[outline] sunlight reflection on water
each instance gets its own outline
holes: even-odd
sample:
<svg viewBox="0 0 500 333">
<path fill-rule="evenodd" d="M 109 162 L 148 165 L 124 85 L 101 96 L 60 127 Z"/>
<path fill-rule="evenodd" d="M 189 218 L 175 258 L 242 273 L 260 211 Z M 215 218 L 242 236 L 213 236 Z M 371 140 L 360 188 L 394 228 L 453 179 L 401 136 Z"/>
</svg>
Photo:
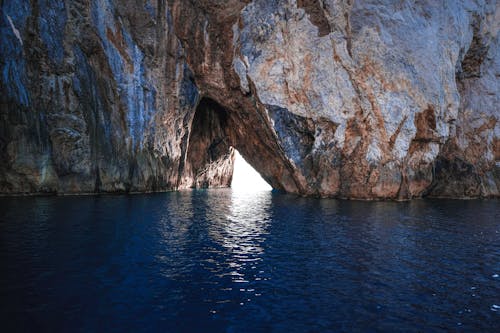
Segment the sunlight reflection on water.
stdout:
<svg viewBox="0 0 500 333">
<path fill-rule="evenodd" d="M 272 193 L 269 191 L 262 191 L 251 194 L 244 192 L 231 191 L 233 192 L 225 192 L 228 205 L 226 210 L 221 214 L 217 205 L 213 206 L 213 210 L 210 215 L 212 222 L 209 233 L 213 240 L 222 246 L 227 255 L 226 260 L 227 265 L 232 269 L 228 272 L 224 272 L 224 274 L 229 274 L 234 282 L 244 283 L 256 278 L 258 274 L 257 265 L 261 261 L 264 250 L 261 245 L 265 240 L 270 219 L 270 209 L 272 201 Z"/>
</svg>

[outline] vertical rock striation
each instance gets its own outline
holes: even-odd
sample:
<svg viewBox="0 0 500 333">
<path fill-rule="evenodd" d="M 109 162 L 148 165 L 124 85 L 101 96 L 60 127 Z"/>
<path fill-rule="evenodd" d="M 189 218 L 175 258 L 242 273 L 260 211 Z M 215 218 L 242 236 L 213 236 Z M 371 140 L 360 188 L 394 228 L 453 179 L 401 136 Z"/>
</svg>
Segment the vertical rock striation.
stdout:
<svg viewBox="0 0 500 333">
<path fill-rule="evenodd" d="M 500 5 L 494 0 L 473 1 L 295 0 L 195 0 L 89 0 L 55 1 L 4 0 L 0 4 L 0 90 L 0 194 L 44 193 L 146 192 L 186 188 L 228 186 L 232 178 L 233 148 L 237 148 L 274 188 L 298 194 L 363 199 L 379 198 L 406 199 L 425 196 L 458 197 L 500 196 Z"/>
</svg>

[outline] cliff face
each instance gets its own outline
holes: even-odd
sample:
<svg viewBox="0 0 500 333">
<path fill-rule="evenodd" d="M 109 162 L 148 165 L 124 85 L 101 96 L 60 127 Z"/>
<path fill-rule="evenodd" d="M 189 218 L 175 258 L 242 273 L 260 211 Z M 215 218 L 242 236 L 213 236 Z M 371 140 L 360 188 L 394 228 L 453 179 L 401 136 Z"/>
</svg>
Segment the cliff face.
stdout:
<svg viewBox="0 0 500 333">
<path fill-rule="evenodd" d="M 231 182 L 234 146 L 275 188 L 299 194 L 356 198 L 412 198 L 426 195 L 460 197 L 500 196 L 500 5 L 495 0 L 471 1 L 301 0 L 247 1 L 231 0 L 133 0 L 89 0 L 55 1 L 3 0 L 1 4 L 0 35 L 0 194 L 50 192 L 65 193 L 169 190 L 182 188 L 227 186 Z"/>
</svg>

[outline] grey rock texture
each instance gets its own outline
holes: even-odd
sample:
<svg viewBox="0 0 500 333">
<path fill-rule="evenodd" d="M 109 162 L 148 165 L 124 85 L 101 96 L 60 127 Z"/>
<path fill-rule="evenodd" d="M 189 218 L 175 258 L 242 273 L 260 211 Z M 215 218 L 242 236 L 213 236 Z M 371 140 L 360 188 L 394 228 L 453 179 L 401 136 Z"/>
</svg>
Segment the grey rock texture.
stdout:
<svg viewBox="0 0 500 333">
<path fill-rule="evenodd" d="M 56 193 L 141 192 L 230 185 L 235 147 L 275 189 L 306 195 L 367 199 L 381 198 L 404 199 L 426 196 L 466 198 L 500 196 L 500 5 L 496 0 L 418 1 L 358 0 L 198 0 L 194 1 L 172 0 L 90 0 L 54 1 L 5 0 L 1 2 L 0 29 L 0 194 Z"/>
</svg>

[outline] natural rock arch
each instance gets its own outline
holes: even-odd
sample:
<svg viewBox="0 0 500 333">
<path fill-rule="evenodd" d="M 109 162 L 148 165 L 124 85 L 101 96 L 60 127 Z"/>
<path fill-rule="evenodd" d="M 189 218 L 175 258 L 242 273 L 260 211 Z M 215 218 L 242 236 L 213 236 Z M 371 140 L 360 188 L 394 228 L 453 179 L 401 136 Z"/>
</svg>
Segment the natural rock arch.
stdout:
<svg viewBox="0 0 500 333">
<path fill-rule="evenodd" d="M 210 97 L 202 97 L 199 102 L 192 118 L 186 150 L 185 160 L 181 164 L 180 173 L 179 188 L 194 188 L 227 187 L 231 184 L 234 162 L 234 149 L 238 150 L 250 164 L 274 189 L 297 192 L 292 168 L 272 134 L 269 120 L 254 121 L 260 117 L 249 116 L 248 113 L 258 113 L 258 107 L 245 105 L 236 110 L 223 106 Z"/>
</svg>

